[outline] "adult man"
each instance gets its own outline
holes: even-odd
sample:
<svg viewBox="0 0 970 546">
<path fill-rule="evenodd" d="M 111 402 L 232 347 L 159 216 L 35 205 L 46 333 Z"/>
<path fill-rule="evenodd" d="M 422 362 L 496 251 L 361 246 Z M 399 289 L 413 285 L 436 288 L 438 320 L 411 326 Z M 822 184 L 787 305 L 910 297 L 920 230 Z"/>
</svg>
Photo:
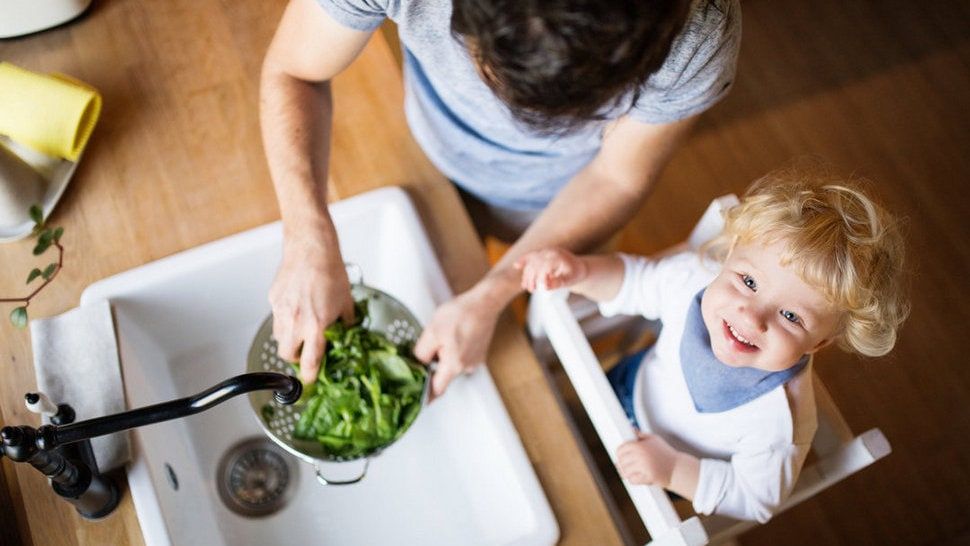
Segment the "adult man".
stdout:
<svg viewBox="0 0 970 546">
<path fill-rule="evenodd" d="M 353 311 L 348 282 L 325 201 L 331 112 L 330 79 L 350 64 L 385 17 L 396 21 L 405 53 L 406 114 L 414 136 L 435 165 L 458 186 L 479 228 L 515 243 L 500 262 L 473 287 L 439 308 L 414 348 L 421 360 L 440 360 L 432 391 L 439 396 L 455 375 L 482 362 L 500 312 L 519 291 L 518 275 L 510 265 L 525 252 L 542 247 L 588 248 L 615 233 L 638 209 L 672 152 L 685 137 L 696 116 L 726 94 L 732 80 L 740 35 L 740 12 L 736 0 L 291 0 L 265 59 L 261 87 L 261 118 L 265 147 L 284 223 L 284 257 L 270 293 L 280 357 L 300 360 L 302 379 L 313 380 L 324 348 L 323 329 L 339 316 L 348 317 Z"/>
</svg>

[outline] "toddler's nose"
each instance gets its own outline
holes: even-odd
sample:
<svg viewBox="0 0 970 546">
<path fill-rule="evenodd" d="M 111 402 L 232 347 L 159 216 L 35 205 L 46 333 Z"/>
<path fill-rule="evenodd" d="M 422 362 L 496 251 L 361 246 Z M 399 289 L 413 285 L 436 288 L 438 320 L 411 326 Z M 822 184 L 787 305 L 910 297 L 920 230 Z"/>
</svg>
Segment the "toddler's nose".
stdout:
<svg viewBox="0 0 970 546">
<path fill-rule="evenodd" d="M 759 308 L 752 306 L 744 305 L 739 309 L 745 327 L 759 333 L 765 333 L 767 330 L 767 317 L 765 311 Z"/>
</svg>

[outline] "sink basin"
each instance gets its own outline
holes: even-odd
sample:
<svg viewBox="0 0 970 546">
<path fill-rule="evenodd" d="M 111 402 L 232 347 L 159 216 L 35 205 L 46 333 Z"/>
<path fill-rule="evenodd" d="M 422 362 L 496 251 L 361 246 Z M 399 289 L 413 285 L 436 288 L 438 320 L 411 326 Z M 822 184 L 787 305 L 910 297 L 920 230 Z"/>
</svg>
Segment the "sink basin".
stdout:
<svg viewBox="0 0 970 546">
<path fill-rule="evenodd" d="M 364 479 L 355 485 L 325 486 L 318 483 L 311 465 L 293 461 L 285 506 L 269 515 L 243 515 L 228 508 L 219 491 L 220 461 L 241 442 L 262 436 L 261 429 L 244 395 L 199 414 L 134 430 L 135 456 L 128 470 L 130 489 L 147 546 L 356 544 L 545 545 L 557 542 L 559 531 L 547 501 L 485 366 L 473 374 L 456 380 L 443 397 L 427 407 L 403 437 L 371 461 Z M 245 370 L 247 350 L 261 322 L 270 311 L 266 296 L 281 257 L 281 224 L 275 223 L 219 240 L 99 281 L 82 292 L 82 306 L 108 298 L 114 311 L 128 406 L 133 408 L 191 395 Z M 429 320 L 436 306 L 452 295 L 410 200 L 399 188 L 384 188 L 331 205 L 344 259 L 361 267 L 365 283 L 390 293 L 411 309 L 423 324 Z M 333 475 L 360 474 L 359 461 L 320 467 Z"/>
</svg>

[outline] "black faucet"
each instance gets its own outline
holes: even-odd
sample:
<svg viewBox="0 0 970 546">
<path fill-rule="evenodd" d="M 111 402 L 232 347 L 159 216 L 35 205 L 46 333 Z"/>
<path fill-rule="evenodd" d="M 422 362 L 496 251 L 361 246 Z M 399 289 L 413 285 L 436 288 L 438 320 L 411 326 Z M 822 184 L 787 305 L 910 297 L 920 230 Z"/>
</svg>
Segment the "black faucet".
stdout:
<svg viewBox="0 0 970 546">
<path fill-rule="evenodd" d="M 48 477 L 55 492 L 73 504 L 80 515 L 88 519 L 97 519 L 107 516 L 117 505 L 120 499 L 118 489 L 113 480 L 99 473 L 90 443 L 92 438 L 146 425 L 183 417 L 204 411 L 239 394 L 260 390 L 274 390 L 277 402 L 286 405 L 296 402 L 301 396 L 302 386 L 298 378 L 275 372 L 257 372 L 234 376 L 194 396 L 74 423 L 74 410 L 68 404 L 59 404 L 57 413 L 50 419 L 53 424 L 35 428 L 27 426 L 8 426 L 0 429 L 0 457 L 5 456 L 16 462 L 27 462 Z M 40 396 L 29 392 L 26 396 L 28 402 L 35 403 Z"/>
</svg>

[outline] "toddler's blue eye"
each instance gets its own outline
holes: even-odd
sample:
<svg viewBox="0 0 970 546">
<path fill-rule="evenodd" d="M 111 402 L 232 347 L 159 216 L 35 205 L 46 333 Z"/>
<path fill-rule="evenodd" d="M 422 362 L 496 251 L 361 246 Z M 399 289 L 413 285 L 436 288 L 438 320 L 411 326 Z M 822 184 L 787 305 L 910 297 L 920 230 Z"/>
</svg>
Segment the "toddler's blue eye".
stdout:
<svg viewBox="0 0 970 546">
<path fill-rule="evenodd" d="M 750 276 L 746 274 L 742 274 L 741 279 L 744 284 L 753 291 L 757 291 L 757 284 L 755 280 Z"/>
<path fill-rule="evenodd" d="M 785 310 L 781 310 L 780 313 L 785 319 L 793 323 L 798 323 L 799 319 L 798 315 L 790 311 Z"/>
</svg>

